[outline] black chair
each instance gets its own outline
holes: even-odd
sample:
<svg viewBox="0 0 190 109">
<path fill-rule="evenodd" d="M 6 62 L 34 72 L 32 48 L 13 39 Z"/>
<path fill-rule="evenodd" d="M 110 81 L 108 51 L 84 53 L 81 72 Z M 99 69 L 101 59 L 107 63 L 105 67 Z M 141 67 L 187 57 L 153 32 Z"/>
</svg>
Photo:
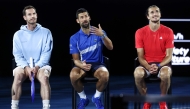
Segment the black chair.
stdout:
<svg viewBox="0 0 190 109">
<path fill-rule="evenodd" d="M 103 98 L 104 98 L 103 102 L 104 100 L 104 107 L 105 109 L 109 109 L 109 82 L 108 82 L 107 86 L 104 91 Z M 72 109 L 76 109 L 77 107 L 77 102 L 75 101 L 77 101 L 76 97 L 77 95 L 75 90 L 72 86 Z M 83 78 L 82 81 L 84 83 L 95 83 L 99 80 L 96 78 L 91 76 L 87 76 Z M 103 56 L 104 62 L 110 74 L 110 62 L 109 58 L 104 56 L 104 58 Z M 73 60 L 71 60 L 72 66 L 74 66 L 74 64 Z"/>
<path fill-rule="evenodd" d="M 12 70 L 14 70 L 17 66 L 14 58 L 12 60 Z"/>
<path fill-rule="evenodd" d="M 156 75 L 150 75 L 149 77 L 145 78 L 145 83 L 154 83 L 159 82 L 160 84 L 161 80 L 161 79 L 156 76 L 158 75 L 154 76 Z M 134 68 L 138 67 L 140 64 L 138 60 L 138 56 L 136 59 L 135 57 L 134 64 Z M 172 83 L 172 75 L 170 81 L 171 79 L 171 83 L 167 93 L 169 94 L 167 95 L 171 95 L 172 93 L 172 85 L 171 87 Z M 134 109 L 140 109 L 141 105 L 141 103 L 139 103 L 135 102 L 134 105 Z M 135 82 L 134 83 L 134 93 L 135 95 L 139 95 L 138 89 L 137 88 Z M 168 109 L 172 109 L 172 104 L 170 103 L 166 104 L 168 105 Z M 170 61 L 170 63 L 172 69 L 172 65 Z"/>
</svg>

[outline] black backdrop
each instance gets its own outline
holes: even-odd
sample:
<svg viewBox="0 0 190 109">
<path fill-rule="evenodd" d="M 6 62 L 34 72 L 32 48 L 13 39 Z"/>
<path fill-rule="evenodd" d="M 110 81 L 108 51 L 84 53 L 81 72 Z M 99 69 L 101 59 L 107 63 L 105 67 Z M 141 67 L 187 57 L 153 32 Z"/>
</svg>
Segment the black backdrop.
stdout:
<svg viewBox="0 0 190 109">
<path fill-rule="evenodd" d="M 76 22 L 75 13 L 77 9 L 82 7 L 87 9 L 89 11 L 91 18 L 91 25 L 98 26 L 98 23 L 100 23 L 102 27 L 107 33 L 110 38 L 113 42 L 114 47 L 113 51 L 104 50 L 104 55 L 111 59 L 111 71 L 112 75 L 132 75 L 134 70 L 133 65 L 133 61 L 136 56 L 136 51 L 134 47 L 134 35 L 136 30 L 144 25 L 149 24 L 145 16 L 145 11 L 149 5 L 156 5 L 161 8 L 162 14 L 162 18 L 190 18 L 190 9 L 188 0 L 172 1 L 174 0 L 87 0 L 40 0 L 36 1 L 32 0 L 0 0 L 0 28 L 1 34 L 0 45 L 1 49 L 0 76 L 12 76 L 11 59 L 13 58 L 12 51 L 12 42 L 13 34 L 19 29 L 21 25 L 26 24 L 22 17 L 22 9 L 27 5 L 32 5 L 37 8 L 38 17 L 38 21 L 41 25 L 50 29 L 52 33 L 54 42 L 54 46 L 51 59 L 52 75 L 62 75 L 69 76 L 70 68 L 70 62 L 71 56 L 69 53 L 69 37 L 80 29 L 79 25 Z M 189 73 L 179 73 L 182 75 Z M 177 71 L 174 75 L 179 74 Z M 189 27 L 187 27 L 187 32 Z"/>
</svg>

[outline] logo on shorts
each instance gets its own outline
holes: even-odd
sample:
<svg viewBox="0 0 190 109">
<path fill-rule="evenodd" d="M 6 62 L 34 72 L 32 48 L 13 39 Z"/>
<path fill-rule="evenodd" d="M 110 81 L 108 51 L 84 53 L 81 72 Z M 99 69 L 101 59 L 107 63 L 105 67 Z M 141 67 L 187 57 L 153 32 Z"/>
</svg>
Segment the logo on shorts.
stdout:
<svg viewBox="0 0 190 109">
<path fill-rule="evenodd" d="M 162 36 L 160 36 L 160 39 L 162 39 Z"/>
</svg>

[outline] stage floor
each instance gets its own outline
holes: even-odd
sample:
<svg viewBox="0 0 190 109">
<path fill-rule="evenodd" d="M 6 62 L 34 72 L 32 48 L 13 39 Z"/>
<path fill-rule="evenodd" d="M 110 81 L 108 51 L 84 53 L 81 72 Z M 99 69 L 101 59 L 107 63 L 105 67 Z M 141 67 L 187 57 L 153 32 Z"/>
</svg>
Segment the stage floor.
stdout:
<svg viewBox="0 0 190 109">
<path fill-rule="evenodd" d="M 52 76 L 50 79 L 51 89 L 52 89 L 50 105 L 51 105 L 51 109 L 72 109 L 72 101 L 71 96 L 72 98 L 72 92 L 71 88 L 72 88 L 69 78 L 69 76 Z M 42 109 L 42 101 L 40 95 L 40 85 L 38 81 L 35 81 L 36 91 L 35 97 L 35 101 L 33 103 L 31 102 L 30 91 L 30 81 L 26 80 L 23 84 L 22 96 L 21 97 L 19 105 L 19 109 Z M 134 94 L 134 78 L 131 76 L 111 76 L 110 79 L 110 94 Z M 11 88 L 13 80 L 13 77 L 0 77 L 0 109 L 10 109 L 11 105 Z M 175 95 L 190 95 L 190 77 L 173 77 L 172 80 L 172 94 Z M 87 96 L 90 100 L 92 96 L 95 92 L 95 84 L 91 83 L 93 84 L 85 84 L 85 91 L 87 95 Z M 148 84 L 148 93 L 151 94 L 160 94 L 160 88 L 159 84 Z M 91 101 L 88 106 L 84 109 L 96 109 L 94 104 Z M 77 104 L 78 102 L 79 98 L 78 100 L 77 98 Z"/>
</svg>

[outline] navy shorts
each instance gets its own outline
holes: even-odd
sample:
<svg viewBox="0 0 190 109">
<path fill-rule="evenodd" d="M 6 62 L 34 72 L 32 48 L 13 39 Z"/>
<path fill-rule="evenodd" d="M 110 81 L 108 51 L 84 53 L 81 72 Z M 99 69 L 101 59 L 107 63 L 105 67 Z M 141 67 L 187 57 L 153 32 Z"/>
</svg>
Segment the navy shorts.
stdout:
<svg viewBox="0 0 190 109">
<path fill-rule="evenodd" d="M 95 71 L 97 70 L 98 68 L 100 68 L 100 67 L 106 67 L 106 65 L 104 63 L 94 63 L 94 62 L 87 62 L 86 64 L 91 64 L 92 66 L 91 66 L 91 69 L 89 71 L 85 71 L 87 74 L 91 74 L 91 75 L 94 74 Z M 74 67 L 77 67 L 77 66 L 74 66 Z M 83 71 L 84 71 L 84 70 Z"/>
</svg>

